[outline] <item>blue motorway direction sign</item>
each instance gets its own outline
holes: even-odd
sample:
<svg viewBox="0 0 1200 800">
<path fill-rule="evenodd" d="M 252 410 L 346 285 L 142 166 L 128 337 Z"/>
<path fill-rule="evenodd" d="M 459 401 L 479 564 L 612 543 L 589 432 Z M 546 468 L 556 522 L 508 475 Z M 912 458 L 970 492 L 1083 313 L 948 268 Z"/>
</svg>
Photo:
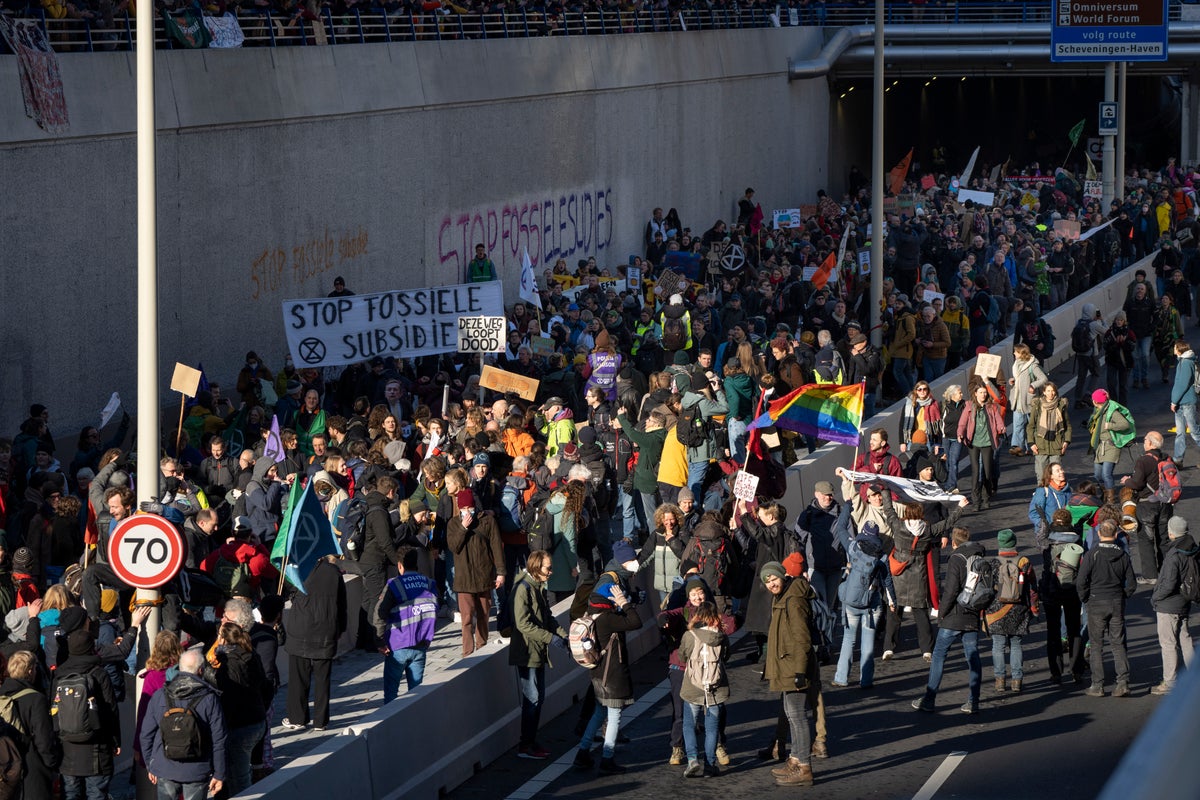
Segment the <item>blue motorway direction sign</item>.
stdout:
<svg viewBox="0 0 1200 800">
<path fill-rule="evenodd" d="M 1167 0 L 1055 0 L 1051 44 L 1051 60 L 1057 62 L 1116 61 L 1167 61 Z"/>
</svg>

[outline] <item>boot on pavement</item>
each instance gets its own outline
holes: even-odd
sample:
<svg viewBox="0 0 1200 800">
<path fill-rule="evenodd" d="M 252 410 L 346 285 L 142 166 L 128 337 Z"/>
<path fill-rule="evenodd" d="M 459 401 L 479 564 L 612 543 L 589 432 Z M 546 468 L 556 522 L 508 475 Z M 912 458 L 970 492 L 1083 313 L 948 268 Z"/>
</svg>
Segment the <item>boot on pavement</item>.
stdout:
<svg viewBox="0 0 1200 800">
<path fill-rule="evenodd" d="M 781 767 L 773 768 L 770 772 L 777 778 L 784 778 L 799 770 L 801 763 L 797 757 L 791 756 Z"/>
<path fill-rule="evenodd" d="M 782 786 L 812 786 L 814 781 L 812 769 L 810 764 L 799 764 L 794 771 L 784 776 L 776 776 L 776 784 Z"/>
</svg>

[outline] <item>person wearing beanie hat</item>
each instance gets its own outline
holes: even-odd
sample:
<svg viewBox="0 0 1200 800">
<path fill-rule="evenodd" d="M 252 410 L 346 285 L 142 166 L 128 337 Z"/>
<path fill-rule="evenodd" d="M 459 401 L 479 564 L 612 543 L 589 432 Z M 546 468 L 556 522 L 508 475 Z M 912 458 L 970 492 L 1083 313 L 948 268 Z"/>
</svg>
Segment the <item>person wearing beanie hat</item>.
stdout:
<svg viewBox="0 0 1200 800">
<path fill-rule="evenodd" d="M 816 707 L 809 690 L 820 681 L 810 628 L 812 614 L 811 605 L 816 595 L 806 580 L 787 576 L 783 564 L 778 561 L 768 561 L 759 568 L 759 579 L 772 601 L 763 675 L 771 690 L 781 693 L 783 712 L 790 729 L 791 751 L 785 765 L 772 771 L 778 786 L 810 786 L 813 782 L 811 763 L 812 740 L 809 716 L 810 706 Z"/>
<path fill-rule="evenodd" d="M 936 699 L 950 647 L 957 641 L 961 641 L 969 672 L 967 701 L 960 707 L 961 713 L 977 714 L 982 680 L 982 667 L 978 646 L 980 626 L 979 611 L 965 608 L 958 604 L 957 599 L 967 580 L 969 560 L 976 556 L 983 557 L 985 552 L 981 544 L 971 541 L 971 532 L 965 527 L 955 527 L 951 533 L 952 556 L 948 561 L 941 593 L 942 604 L 939 610 L 938 630 L 930 661 L 930 672 L 923 697 L 911 701 L 915 710 L 932 713 L 936 710 Z M 898 603 L 904 600 L 898 597 Z"/>
<path fill-rule="evenodd" d="M 470 489 L 463 488 L 455 496 L 456 515 L 448 521 L 446 532 L 447 544 L 454 556 L 455 569 L 453 587 L 457 595 L 462 628 L 462 654 L 464 658 L 488 644 L 488 622 L 491 605 L 491 592 L 504 586 L 506 570 L 501 537 L 494 516 L 478 513 L 475 495 Z"/>
<path fill-rule="evenodd" d="M 1106 391 L 1099 389 L 1092 394 L 1093 411 L 1087 425 L 1090 435 L 1090 446 L 1094 453 L 1094 479 L 1104 486 L 1107 502 L 1115 502 L 1115 483 L 1114 472 L 1123 448 L 1135 438 L 1136 432 L 1133 418 L 1128 409 L 1111 400 Z"/>
<path fill-rule="evenodd" d="M 713 603 L 713 595 L 703 577 L 696 573 L 688 573 L 682 588 L 672 592 L 666 610 L 658 615 L 658 624 L 664 639 L 671 646 L 667 676 L 670 682 L 673 714 L 669 738 L 671 753 L 668 764 L 672 766 L 680 766 L 686 763 L 683 701 L 680 697 L 687 665 L 679 650 L 679 645 L 696 610 L 705 602 Z M 723 766 L 730 763 L 723 736 L 723 726 L 718 724 L 719 740 L 715 755 L 715 762 Z M 732 616 L 718 612 L 724 632 L 728 635 L 735 630 L 736 624 Z"/>
<path fill-rule="evenodd" d="M 1021 692 L 1023 685 L 1023 639 L 1028 636 L 1030 621 L 1037 617 L 1039 599 L 1036 573 L 1028 558 L 1018 554 L 1017 537 L 1012 529 L 1002 529 L 997 534 L 998 553 L 997 566 L 997 596 L 986 611 L 987 629 L 992 639 L 992 657 L 996 692 L 1000 693 L 1010 689 L 1015 693 Z M 1006 649 L 1009 654 L 1007 676 L 1005 655 Z"/>
<path fill-rule="evenodd" d="M 1106 639 L 1114 660 L 1116 684 L 1113 697 L 1126 697 L 1130 695 L 1129 684 L 1130 665 L 1127 653 L 1125 615 L 1126 603 L 1135 593 L 1137 586 L 1131 558 L 1116 540 L 1120 531 L 1116 519 L 1105 519 L 1094 527 L 1100 542 L 1086 551 L 1080 559 L 1075 583 L 1081 602 L 1086 604 L 1088 633 L 1090 638 L 1089 657 L 1091 684 L 1084 692 L 1089 696 L 1102 698 L 1105 694 L 1104 644 Z"/>
<path fill-rule="evenodd" d="M 1156 613 L 1158 636 L 1163 665 L 1163 680 L 1151 689 L 1152 695 L 1166 695 L 1174 687 L 1181 657 L 1188 670 L 1192 668 L 1194 644 L 1189 629 L 1189 613 L 1193 605 L 1183 593 L 1183 577 L 1200 554 L 1200 549 L 1190 534 L 1187 518 L 1173 515 L 1167 524 L 1169 540 L 1166 553 L 1152 597 L 1152 604 Z"/>
<path fill-rule="evenodd" d="M 66 632 L 65 645 L 61 645 L 49 697 L 75 695 L 86 699 L 87 706 L 95 705 L 94 717 L 86 707 L 77 715 L 69 714 L 69 708 L 60 704 L 55 727 L 62 744 L 62 760 L 59 768 L 67 797 L 84 798 L 85 788 L 104 796 L 114 773 L 114 759 L 120 743 L 120 711 L 105 664 L 120 664 L 128 657 L 150 613 L 150 607 L 142 606 L 132 613 L 131 625 L 119 644 L 98 645 L 94 633 L 88 627 L 86 614 L 68 617 L 67 612 L 76 608 L 63 609 L 60 619 L 61 630 Z M 80 731 L 75 737 L 67 734 L 71 716 L 79 723 Z M 85 716 L 99 725 L 99 730 L 94 730 L 80 719 Z"/>
<path fill-rule="evenodd" d="M 617 572 L 617 581 L 608 571 L 597 581 L 589 600 L 589 612 L 593 618 L 592 642 L 603 650 L 597 667 L 591 671 L 591 684 L 596 700 L 595 710 L 583 729 L 574 761 L 575 769 L 590 769 L 595 764 L 591 752 L 595 735 L 602 725 L 606 725 L 599 770 L 600 774 L 619 774 L 626 770 L 614 760 L 623 708 L 633 702 L 633 686 L 626 632 L 638 630 L 643 624 L 636 605 L 623 584 L 622 570 Z M 637 557 L 632 545 L 623 539 L 613 544 L 613 562 L 630 567 L 637 567 Z"/>
</svg>

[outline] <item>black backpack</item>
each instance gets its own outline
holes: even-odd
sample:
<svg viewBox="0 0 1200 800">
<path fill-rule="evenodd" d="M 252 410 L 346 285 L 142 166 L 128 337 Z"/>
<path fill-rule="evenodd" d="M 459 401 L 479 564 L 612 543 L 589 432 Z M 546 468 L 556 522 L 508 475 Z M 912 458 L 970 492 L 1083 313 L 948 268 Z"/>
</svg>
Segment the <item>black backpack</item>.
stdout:
<svg viewBox="0 0 1200 800">
<path fill-rule="evenodd" d="M 1200 564 L 1198 564 L 1196 556 L 1185 555 L 1180 553 L 1179 590 L 1182 597 L 1191 603 L 1200 603 Z"/>
<path fill-rule="evenodd" d="M 527 534 L 527 540 L 530 551 L 543 550 L 551 553 L 554 549 L 555 544 L 554 523 L 554 515 L 545 510 L 549 497 L 538 497 L 544 493 L 540 492 L 528 501 L 523 527 Z"/>
<path fill-rule="evenodd" d="M 365 525 L 368 508 L 366 501 L 358 496 L 342 501 L 337 508 L 335 516 L 335 524 L 343 554 L 348 559 L 355 561 L 360 560 L 365 546 Z"/>
<path fill-rule="evenodd" d="M 697 448 L 706 445 L 709 440 L 710 430 L 710 424 L 704 417 L 697 403 L 684 408 L 678 420 L 676 434 L 679 442 L 686 447 Z"/>
<path fill-rule="evenodd" d="M 1073 352 L 1077 354 L 1090 354 L 1093 346 L 1093 342 L 1090 327 L 1090 321 L 1083 319 L 1078 320 L 1071 333 L 1071 343 Z"/>
<path fill-rule="evenodd" d="M 202 761 L 205 757 L 203 725 L 194 710 L 203 696 L 194 697 L 186 706 L 180 704 L 169 691 L 165 695 L 168 706 L 160 722 L 160 733 L 165 757 L 171 761 L 184 762 Z"/>
<path fill-rule="evenodd" d="M 677 318 L 666 316 L 662 325 L 662 347 L 668 351 L 675 351 L 685 348 L 687 341 L 686 328 L 682 318 Z"/>
<path fill-rule="evenodd" d="M 75 673 L 61 676 L 56 682 L 50 710 L 55 730 L 64 742 L 79 743 L 88 743 L 101 728 L 95 690 L 95 681 L 87 674 Z"/>
</svg>

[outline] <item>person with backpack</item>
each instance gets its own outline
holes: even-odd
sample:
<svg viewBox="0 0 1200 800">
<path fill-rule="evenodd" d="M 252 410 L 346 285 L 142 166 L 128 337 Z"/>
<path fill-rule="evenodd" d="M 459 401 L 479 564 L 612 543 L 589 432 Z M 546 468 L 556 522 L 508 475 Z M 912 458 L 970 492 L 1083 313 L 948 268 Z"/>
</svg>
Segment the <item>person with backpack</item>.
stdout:
<svg viewBox="0 0 1200 800">
<path fill-rule="evenodd" d="M 1188 435 L 1200 447 L 1200 425 L 1197 420 L 1197 401 L 1200 395 L 1197 389 L 1200 384 L 1200 367 L 1198 367 L 1197 355 L 1186 341 L 1179 340 L 1174 343 L 1173 348 L 1177 361 L 1171 393 L 1170 411 L 1174 414 L 1176 434 L 1173 450 L 1173 458 L 1177 465 L 1182 466 L 1185 454 Z"/>
<path fill-rule="evenodd" d="M 1061 685 L 1065 670 L 1075 684 L 1081 682 L 1085 667 L 1082 631 L 1082 607 L 1076 584 L 1079 564 L 1084 552 L 1079 533 L 1075 530 L 1070 508 L 1059 508 L 1052 513 L 1043 554 L 1043 571 L 1039 586 L 1039 595 L 1045 608 L 1047 637 L 1047 658 L 1051 684 Z M 1064 665 L 1064 644 L 1067 661 Z M 1065 626 L 1065 642 L 1062 635 Z"/>
<path fill-rule="evenodd" d="M 1090 656 L 1091 684 L 1085 692 L 1088 696 L 1101 697 L 1105 695 L 1105 678 L 1103 655 L 1104 638 L 1108 638 L 1116 669 L 1116 685 L 1113 692 L 1113 697 L 1125 697 L 1130 694 L 1129 685 L 1130 666 L 1126 650 L 1125 607 L 1127 599 L 1133 596 L 1137 587 L 1131 558 L 1117 542 L 1118 524 L 1112 520 L 1105 520 L 1097 526 L 1099 544 L 1085 552 L 1081 559 L 1077 576 L 1077 585 L 1081 602 L 1086 605 L 1090 640 Z"/>
<path fill-rule="evenodd" d="M 77 606 L 62 615 L 64 628 L 69 631 L 66 637 L 67 657 L 59 663 L 51 689 L 51 713 L 57 734 L 63 746 L 63 757 L 60 767 L 66 800 L 81 800 L 105 797 L 112 779 L 115 756 L 120 754 L 121 738 L 120 712 L 104 662 L 124 662 L 138 637 L 138 633 L 150 613 L 149 607 L 143 606 L 134 611 L 131 628 L 119 644 L 98 647 L 85 613 Z"/>
<path fill-rule="evenodd" d="M 1200 550 L 1190 533 L 1187 518 L 1174 516 L 1168 520 L 1169 549 L 1152 596 L 1152 602 L 1157 618 L 1157 630 L 1163 663 L 1163 680 L 1149 690 L 1152 695 L 1166 695 L 1174 688 L 1181 657 L 1186 669 L 1191 669 L 1194 659 L 1194 646 L 1189 627 L 1189 617 L 1193 603 L 1200 602 Z"/>
<path fill-rule="evenodd" d="M 692 325 L 690 312 L 685 307 L 682 295 L 672 293 L 667 304 L 660 313 L 659 328 L 660 334 L 659 338 L 668 362 L 672 361 L 676 352 L 681 351 L 690 351 L 693 347 Z"/>
<path fill-rule="evenodd" d="M 1132 475 L 1123 477 L 1120 484 L 1132 490 L 1136 501 L 1137 535 L 1139 585 L 1153 585 L 1159 576 L 1159 572 L 1168 552 L 1167 522 L 1172 517 L 1175 503 L 1182 494 L 1178 467 L 1172 459 L 1162 454 L 1163 436 L 1156 431 L 1150 431 L 1143 439 L 1144 454 L 1135 461 Z"/>
<path fill-rule="evenodd" d="M 886 555 L 878 526 L 869 520 L 850 542 L 843 576 L 838 586 L 838 597 L 841 602 L 843 637 L 832 686 L 845 688 L 848 684 L 855 640 L 859 639 L 860 653 L 860 688 L 869 690 L 873 685 L 875 638 L 885 605 L 895 612 L 896 602 L 892 576 L 886 564 Z"/>
<path fill-rule="evenodd" d="M 274 588 L 279 578 L 279 573 L 270 560 L 269 552 L 264 546 L 253 541 L 252 523 L 246 516 L 234 518 L 232 532 L 223 544 L 205 557 L 201 564 L 201 570 L 211 577 L 227 598 L 238 596 L 255 597 L 260 593 L 264 584 L 270 589 Z"/>
<path fill-rule="evenodd" d="M 620 774 L 627 770 L 614 759 L 623 708 L 633 703 L 634 695 L 626 633 L 641 628 L 642 620 L 629 593 L 625 592 L 621 582 L 602 575 L 597 581 L 588 600 L 587 614 L 592 618 L 591 644 L 601 651 L 591 670 L 591 685 L 595 694 L 596 704 L 593 714 L 583 730 L 573 764 L 576 769 L 591 769 L 595 762 L 590 752 L 594 737 L 603 722 L 606 726 L 601 759 L 598 767 L 600 774 Z M 631 556 L 633 548 L 623 541 L 614 544 L 614 559 Z M 637 560 L 634 555 L 624 564 Z M 572 630 L 572 641 L 574 649 L 575 634 Z"/>
<path fill-rule="evenodd" d="M 998 578 L 996 596 L 985 612 L 987 628 L 992 640 L 992 659 L 995 676 L 995 688 L 998 693 L 1009 689 L 1016 694 L 1022 691 L 1024 670 L 1022 642 L 1029 632 L 1030 620 L 1038 615 L 1038 596 L 1036 586 L 1036 574 L 1028 558 L 1020 555 L 1016 548 L 1016 535 L 1010 528 L 998 532 L 998 558 L 993 561 Z M 1008 649 L 1011 685 L 1006 678 L 1005 653 Z"/>
<path fill-rule="evenodd" d="M 158 800 L 202 800 L 221 791 L 225 783 L 227 765 L 225 717 L 215 688 L 200 676 L 205 662 L 200 650 L 188 650 L 181 655 L 178 674 L 149 700 L 139 740 L 135 744 L 140 749 L 151 783 L 156 786 Z"/>
<path fill-rule="evenodd" d="M 678 649 L 678 657 L 686 665 L 680 691 L 683 708 L 682 730 L 688 764 L 683 774 L 684 778 L 711 777 L 721 774 L 718 764 L 718 738 L 721 716 L 730 693 L 728 677 L 725 666 L 729 653 L 729 640 L 716 606 L 706 601 L 698 605 L 692 614 Z M 700 763 L 695 727 L 702 715 L 704 720 L 705 739 L 704 748 L 705 761 Z"/>
<path fill-rule="evenodd" d="M 509 651 L 509 664 L 516 668 L 521 697 L 521 729 L 518 751 L 518 758 L 541 760 L 549 759 L 550 753 L 536 742 L 542 708 L 545 698 L 545 669 L 550 662 L 549 647 L 553 645 L 561 649 L 567 648 L 567 632 L 555 619 L 546 590 L 546 583 L 553 571 L 552 556 L 544 550 L 535 550 L 530 554 L 525 571 L 519 574 L 511 587 L 511 616 L 512 632 Z"/>
<path fill-rule="evenodd" d="M 986 564 L 983 545 L 971 541 L 971 532 L 966 527 L 957 527 L 952 530 L 951 541 L 953 551 L 947 565 L 945 579 L 940 593 L 939 628 L 932 655 L 926 688 L 922 697 L 912 701 L 912 707 L 917 710 L 932 713 L 936 711 L 936 699 L 949 649 L 956 641 L 961 641 L 968 668 L 968 699 L 959 709 L 966 714 L 978 714 L 982 675 L 982 668 L 978 645 L 981 613 L 987 606 L 977 588 L 983 588 L 987 582 L 983 575 Z"/>
<path fill-rule="evenodd" d="M 252 783 L 252 752 L 264 737 L 266 729 L 266 710 L 272 701 L 273 689 L 255 652 L 249 634 L 235 623 L 223 622 L 218 629 L 216 638 L 206 656 L 210 669 L 204 669 L 206 679 L 217 687 L 225 720 L 227 769 L 225 779 L 227 797 L 236 796 Z M 297 673 L 290 670 L 290 681 L 308 687 Z M 292 706 L 294 690 L 289 685 L 289 706 Z M 294 607 L 289 618 L 289 625 L 293 624 L 295 613 Z M 312 591 L 311 576 L 305 588 Z M 284 727 L 292 730 L 285 718 Z"/>
<path fill-rule="evenodd" d="M 1115 498 L 1115 487 L 1114 470 L 1123 448 L 1137 436 L 1133 416 L 1126 407 L 1110 399 L 1108 392 L 1103 389 L 1097 389 L 1092 394 L 1093 412 L 1087 424 L 1090 435 L 1090 448 L 1094 455 L 1094 479 L 1104 487 L 1106 502 L 1113 502 Z"/>
<path fill-rule="evenodd" d="M 658 474 L 667 433 L 665 417 L 661 411 L 656 409 L 649 412 L 643 430 L 639 430 L 622 409 L 613 424 L 620 434 L 627 438 L 633 444 L 635 462 L 633 468 L 633 489 L 639 493 L 645 521 L 653 520 L 658 503 Z"/>
<path fill-rule="evenodd" d="M 752 555 L 755 561 L 754 575 L 761 573 L 762 566 L 770 562 L 782 563 L 789 554 L 798 551 L 795 538 L 785 524 L 787 514 L 786 507 L 776 502 L 769 502 L 759 505 L 751 511 L 743 500 L 736 500 L 741 517 L 740 525 L 734 528 L 734 519 L 730 519 L 731 528 L 739 541 L 744 541 L 743 552 Z M 761 580 L 755 580 L 745 605 L 745 626 L 751 633 L 757 646 L 748 656 L 749 663 L 757 663 L 765 654 L 771 623 L 771 594 Z"/>
<path fill-rule="evenodd" d="M 15 731 L 14 743 L 20 752 L 24 768 L 18 796 L 23 800 L 50 800 L 54 795 L 53 788 L 54 778 L 63 756 L 62 746 L 55 734 L 46 695 L 40 690 L 36 656 L 31 651 L 19 651 L 10 655 L 6 665 L 7 676 L 0 686 L 0 717 Z"/>
<path fill-rule="evenodd" d="M 729 532 L 728 527 L 722 523 L 721 511 L 704 512 L 689 536 L 687 546 L 681 557 L 679 570 L 685 577 L 691 573 L 698 575 L 714 595 L 711 599 L 721 613 L 730 613 L 735 601 L 744 597 L 750 588 L 746 575 L 744 552 Z"/>
<path fill-rule="evenodd" d="M 675 434 L 682 445 L 686 448 L 687 468 L 686 488 L 690 488 L 695 496 L 702 496 L 705 479 L 710 464 L 724 456 L 726 442 L 716 440 L 713 415 L 726 415 L 728 411 L 725 393 L 719 380 L 711 372 L 706 375 L 693 372 L 690 378 L 690 388 L 682 394 L 681 411 Z"/>
<path fill-rule="evenodd" d="M 1071 344 L 1076 366 L 1075 409 L 1086 408 L 1085 394 L 1090 393 L 1095 380 L 1099 379 L 1099 367 L 1102 350 L 1100 342 L 1107 330 L 1101 311 L 1093 304 L 1087 303 L 1083 306 L 1081 318 L 1076 321 L 1071 333 Z"/>
</svg>

